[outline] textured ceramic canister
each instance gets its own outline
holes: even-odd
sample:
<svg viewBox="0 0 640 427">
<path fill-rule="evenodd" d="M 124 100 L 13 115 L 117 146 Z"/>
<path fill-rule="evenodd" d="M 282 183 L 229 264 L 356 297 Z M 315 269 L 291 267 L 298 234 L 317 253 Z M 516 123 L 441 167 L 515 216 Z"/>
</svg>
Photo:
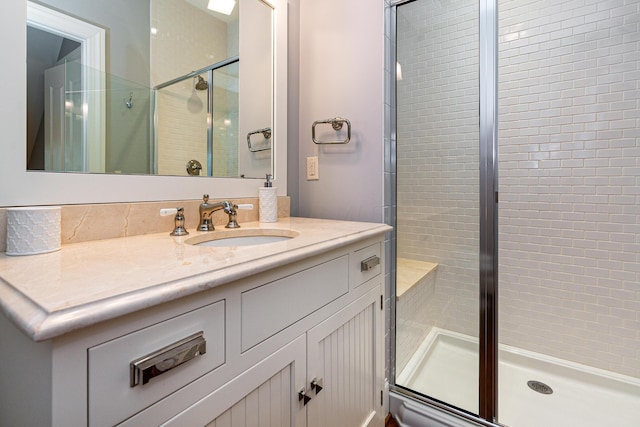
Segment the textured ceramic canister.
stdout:
<svg viewBox="0 0 640 427">
<path fill-rule="evenodd" d="M 277 222 L 277 187 L 259 187 L 259 222 Z"/>
<path fill-rule="evenodd" d="M 7 208 L 7 255 L 27 255 L 40 254 L 59 250 L 61 246 L 61 208 L 58 206 L 54 207 L 31 207 Z"/>
</svg>

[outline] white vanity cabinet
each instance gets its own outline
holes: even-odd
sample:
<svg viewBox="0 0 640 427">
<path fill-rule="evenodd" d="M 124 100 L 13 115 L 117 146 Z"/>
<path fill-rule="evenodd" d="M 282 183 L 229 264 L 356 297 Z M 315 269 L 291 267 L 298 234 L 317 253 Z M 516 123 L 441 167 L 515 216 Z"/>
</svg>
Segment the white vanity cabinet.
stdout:
<svg viewBox="0 0 640 427">
<path fill-rule="evenodd" d="M 10 400 L 29 402 L 11 413 L 0 413 L 0 425 L 107 426 L 193 425 L 198 426 L 342 426 L 383 425 L 382 391 L 384 386 L 383 283 L 383 258 L 381 237 L 375 237 L 324 252 L 210 289 L 38 343 L 23 335 L 2 316 L 0 326 L 3 400 L 8 382 L 21 382 Z M 130 363 L 193 336 L 205 338 L 207 348 L 185 344 L 187 349 L 152 366 L 145 385 Z M 6 355 L 7 343 L 19 352 L 26 352 L 31 356 L 23 358 Z M 45 389 L 33 390 L 37 400 L 30 401 L 29 389 L 45 384 Z M 190 360 L 178 365 L 183 356 Z"/>
<path fill-rule="evenodd" d="M 382 338 L 378 336 L 381 324 L 380 295 L 380 282 L 376 280 L 370 292 L 269 356 L 224 386 L 210 394 L 165 423 L 170 426 L 198 425 L 243 427 L 260 426 L 274 427 L 297 426 L 379 426 L 383 425 L 380 373 L 382 352 L 377 351 Z"/>
</svg>

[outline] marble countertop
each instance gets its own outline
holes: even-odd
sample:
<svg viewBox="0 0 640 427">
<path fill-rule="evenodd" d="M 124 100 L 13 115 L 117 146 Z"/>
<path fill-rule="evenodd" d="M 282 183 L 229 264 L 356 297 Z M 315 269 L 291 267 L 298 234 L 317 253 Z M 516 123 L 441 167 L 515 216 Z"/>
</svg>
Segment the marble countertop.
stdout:
<svg viewBox="0 0 640 427">
<path fill-rule="evenodd" d="M 265 245 L 234 247 L 207 247 L 188 244 L 186 240 L 205 233 L 191 231 L 189 236 L 171 237 L 167 232 L 162 233 L 93 241 L 64 245 L 60 251 L 46 254 L 14 257 L 0 252 L 0 310 L 29 337 L 36 341 L 50 339 L 77 329 L 199 292 L 291 262 L 315 255 L 389 231 L 390 227 L 383 224 L 298 218 L 283 218 L 275 223 L 246 222 L 239 230 L 290 230 L 299 233 L 297 237 L 284 241 Z M 219 226 L 213 233 L 230 232 Z"/>
</svg>

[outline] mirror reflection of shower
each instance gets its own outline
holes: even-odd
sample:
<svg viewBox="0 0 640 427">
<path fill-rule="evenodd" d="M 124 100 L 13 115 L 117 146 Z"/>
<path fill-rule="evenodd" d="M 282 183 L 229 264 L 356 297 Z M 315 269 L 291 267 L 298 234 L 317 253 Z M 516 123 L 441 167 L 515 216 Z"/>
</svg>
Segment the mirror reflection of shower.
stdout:
<svg viewBox="0 0 640 427">
<path fill-rule="evenodd" d="M 202 165 L 199 171 L 203 176 L 238 176 L 238 134 L 237 130 L 238 104 L 236 100 L 238 93 L 239 57 L 234 57 L 189 73 L 156 86 L 156 98 L 158 150 L 158 173 L 165 175 L 185 175 L 185 162 L 191 159 L 197 161 Z M 186 174 L 194 170 L 187 168 Z"/>
</svg>

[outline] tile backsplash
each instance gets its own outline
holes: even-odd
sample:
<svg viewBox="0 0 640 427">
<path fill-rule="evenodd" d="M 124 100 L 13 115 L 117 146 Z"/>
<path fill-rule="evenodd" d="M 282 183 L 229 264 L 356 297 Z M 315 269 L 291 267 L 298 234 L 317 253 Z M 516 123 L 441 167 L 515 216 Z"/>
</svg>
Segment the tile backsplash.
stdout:
<svg viewBox="0 0 640 427">
<path fill-rule="evenodd" d="M 158 214 L 161 208 L 183 207 L 185 211 L 185 225 L 188 230 L 193 230 L 197 227 L 199 220 L 199 206 L 202 200 L 183 200 L 177 201 L 74 205 L 63 205 L 61 216 L 61 237 L 62 245 L 87 241 L 122 237 L 163 232 L 172 232 L 174 224 L 174 215 L 163 217 Z M 232 200 L 237 204 L 245 204 L 250 203 L 254 205 L 253 210 L 238 210 L 237 219 L 239 223 L 257 221 L 259 217 L 258 208 L 258 198 L 241 198 Z M 0 208 L 0 252 L 6 251 L 6 208 Z M 290 215 L 290 200 L 287 196 L 278 198 L 278 215 L 281 219 Z M 214 225 L 225 227 L 228 217 L 223 211 L 218 211 L 213 214 L 212 218 Z M 209 201 L 213 203 L 220 200 L 213 200 Z"/>
</svg>

